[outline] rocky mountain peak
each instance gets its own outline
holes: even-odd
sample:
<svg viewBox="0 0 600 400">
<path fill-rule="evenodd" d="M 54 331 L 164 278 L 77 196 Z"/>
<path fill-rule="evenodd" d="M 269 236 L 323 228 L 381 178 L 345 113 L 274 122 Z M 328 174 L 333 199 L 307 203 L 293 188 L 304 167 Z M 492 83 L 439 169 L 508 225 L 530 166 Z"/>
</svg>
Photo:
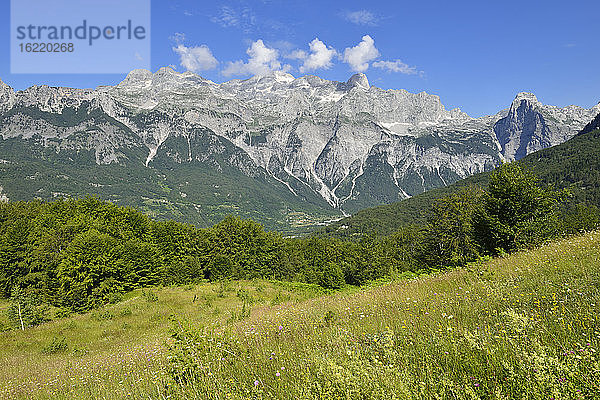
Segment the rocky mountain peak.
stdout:
<svg viewBox="0 0 600 400">
<path fill-rule="evenodd" d="M 288 73 L 281 71 L 274 71 L 269 75 L 272 76 L 277 82 L 286 83 L 290 83 L 294 81 L 295 77 L 292 75 Z"/>
<path fill-rule="evenodd" d="M 135 81 L 151 79 L 153 75 L 151 71 L 144 69 L 135 69 L 130 72 L 127 76 L 124 81 Z"/>
<path fill-rule="evenodd" d="M 13 89 L 1 80 L 0 81 L 0 110 L 5 109 L 12 107 L 15 98 L 15 94 Z"/>
<path fill-rule="evenodd" d="M 496 122 L 494 126 L 494 131 L 501 147 L 503 156 L 509 160 L 519 159 L 535 151 L 561 143 L 567 140 L 586 124 L 594 114 L 595 108 L 587 110 L 577 106 L 569 106 L 562 108 L 545 105 L 539 102 L 535 95 L 531 93 L 523 92 L 518 94 L 513 101 L 507 114 Z"/>
<path fill-rule="evenodd" d="M 6 93 L 10 92 L 14 93 L 13 89 L 2 81 L 1 79 L 0 82 L 0 96 L 1 96 Z"/>
<path fill-rule="evenodd" d="M 533 93 L 525 92 L 521 92 L 516 95 L 516 96 L 511 105 L 511 108 L 520 106 L 522 102 L 526 102 L 532 104 L 538 104 L 539 102 L 537 98 Z"/>
<path fill-rule="evenodd" d="M 290 83 L 295 80 L 295 77 L 292 75 L 283 71 L 272 71 L 262 74 L 258 74 L 246 79 L 242 80 L 235 79 L 229 82 L 238 82 L 246 84 L 267 83 L 272 83 L 276 82 L 281 83 Z"/>
<path fill-rule="evenodd" d="M 351 76 L 346 83 L 348 90 L 352 88 L 356 87 L 367 90 L 371 87 L 370 86 L 367 76 L 363 73 L 358 73 Z"/>
<path fill-rule="evenodd" d="M 180 74 L 173 69 L 174 68 L 168 67 L 162 67 L 154 74 L 157 76 L 176 76 Z"/>
<path fill-rule="evenodd" d="M 177 86 L 177 84 L 190 78 L 190 74 L 184 74 L 180 73 L 169 67 L 163 67 L 156 71 L 152 77 L 153 85 L 166 85 L 167 89 L 170 85 Z M 192 75 L 195 76 L 195 74 Z"/>
</svg>

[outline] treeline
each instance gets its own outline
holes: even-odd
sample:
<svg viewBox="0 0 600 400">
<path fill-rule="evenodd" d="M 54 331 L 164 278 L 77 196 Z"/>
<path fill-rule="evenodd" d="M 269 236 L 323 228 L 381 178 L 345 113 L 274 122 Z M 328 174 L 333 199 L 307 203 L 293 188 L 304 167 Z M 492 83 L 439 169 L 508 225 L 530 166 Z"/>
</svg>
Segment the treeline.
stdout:
<svg viewBox="0 0 600 400">
<path fill-rule="evenodd" d="M 154 221 L 134 209 L 121 207 L 93 198 L 75 200 L 41 201 L 0 203 L 0 296 L 22 298 L 25 294 L 39 302 L 72 311 L 83 311 L 111 302 L 118 301 L 123 293 L 138 287 L 194 283 L 203 280 L 268 278 L 313 283 L 328 288 L 338 288 L 346 283 L 359 284 L 391 273 L 392 265 L 399 265 L 384 248 L 383 242 L 366 239 L 360 242 L 345 242 L 317 237 L 305 238 L 285 238 L 274 232 L 266 232 L 262 226 L 252 221 L 229 217 L 208 229 L 198 229 L 191 225 L 168 221 Z"/>
<path fill-rule="evenodd" d="M 408 226 L 384 238 L 366 235 L 356 242 L 316 236 L 301 238 L 285 238 L 277 233 L 265 231 L 262 226 L 252 221 L 229 217 L 208 229 L 199 229 L 182 223 L 154 221 L 134 209 L 121 207 L 92 198 L 69 200 L 4 203 L 0 205 L 0 297 L 11 297 L 20 314 L 19 323 L 29 326 L 44 320 L 40 315 L 49 304 L 66 312 L 79 312 L 119 300 L 123 293 L 138 287 L 193 283 L 204 280 L 264 278 L 312 283 L 335 289 L 347 284 L 359 285 L 400 272 L 459 266 L 485 255 L 493 255 L 535 245 L 557 236 L 595 228 L 600 225 L 600 213 L 596 207 L 576 208 L 563 215 L 556 210 L 569 193 L 541 185 L 535 176 L 515 164 L 505 164 L 492 173 L 486 189 L 468 188 L 437 201 L 431 209 L 426 224 Z M 12 319 L 17 321 L 16 308 L 12 307 Z M 24 322 L 21 315 L 30 319 Z"/>
</svg>

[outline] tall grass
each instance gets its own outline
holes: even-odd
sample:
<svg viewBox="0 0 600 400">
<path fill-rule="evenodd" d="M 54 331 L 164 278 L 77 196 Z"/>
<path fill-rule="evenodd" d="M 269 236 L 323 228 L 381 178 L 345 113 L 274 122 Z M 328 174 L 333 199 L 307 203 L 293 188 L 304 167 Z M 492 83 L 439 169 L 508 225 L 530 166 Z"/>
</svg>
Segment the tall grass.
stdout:
<svg viewBox="0 0 600 400">
<path fill-rule="evenodd" d="M 176 393 L 187 398 L 370 399 L 600 399 L 600 368 L 596 352 L 600 343 L 598 312 L 600 303 L 600 234 L 596 233 L 553 244 L 532 252 L 526 252 L 438 275 L 389 285 L 349 296 L 342 294 L 312 300 L 286 309 L 270 308 L 231 328 L 198 331 L 181 326 L 171 356 L 172 374 L 178 383 Z"/>
<path fill-rule="evenodd" d="M 524 252 L 436 275 L 418 277 L 360 291 L 323 294 L 308 286 L 260 282 L 236 282 L 226 285 L 206 284 L 190 288 L 166 288 L 156 291 L 158 302 L 150 302 L 139 295 L 101 311 L 53 322 L 24 332 L 13 331 L 0 335 L 0 398 L 155 398 L 244 399 L 600 399 L 600 366 L 597 354 L 600 344 L 600 233 L 592 233 Z M 43 353 L 55 337 L 64 337 L 69 348 Z"/>
<path fill-rule="evenodd" d="M 169 328 L 173 317 L 185 318 L 196 326 L 216 327 L 234 324 L 244 317 L 244 303 L 248 309 L 266 307 L 275 302 L 299 302 L 324 293 L 320 286 L 261 281 L 236 281 L 234 282 L 208 283 L 194 286 L 145 289 L 129 293 L 124 301 L 93 312 L 53 321 L 24 331 L 16 330 L 0 333 L 0 398 L 74 398 L 161 398 L 169 384 L 166 374 L 165 342 L 170 336 Z M 0 304 L 0 309 L 7 308 L 7 304 Z"/>
</svg>

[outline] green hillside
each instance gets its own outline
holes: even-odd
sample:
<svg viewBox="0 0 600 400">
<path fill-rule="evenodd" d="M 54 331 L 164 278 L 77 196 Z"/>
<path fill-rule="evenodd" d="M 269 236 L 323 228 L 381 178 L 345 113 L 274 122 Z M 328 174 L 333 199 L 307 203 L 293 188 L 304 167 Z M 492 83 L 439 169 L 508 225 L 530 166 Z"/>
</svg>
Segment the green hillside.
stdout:
<svg viewBox="0 0 600 400">
<path fill-rule="evenodd" d="M 565 239 L 534 250 L 471 265 L 464 268 L 375 287 L 329 294 L 312 285 L 274 283 L 260 280 L 202 284 L 131 292 L 123 302 L 81 315 L 69 317 L 23 331 L 15 330 L 0 334 L 0 398 L 23 399 L 151 398 L 204 399 L 595 399 L 600 396 L 598 360 L 600 333 L 600 232 Z M 9 306 L 0 301 L 0 310 Z"/>
<path fill-rule="evenodd" d="M 595 121 L 589 124 L 582 132 L 565 143 L 533 153 L 517 162 L 537 175 L 543 183 L 553 185 L 557 188 L 569 188 L 573 197 L 568 201 L 567 208 L 575 204 L 583 204 L 600 206 L 600 131 L 596 125 L 600 123 L 598 116 Z M 471 186 L 486 187 L 491 172 L 487 172 L 474 175 L 443 188 L 435 189 L 396 203 L 367 209 L 329 225 L 318 232 L 332 237 L 347 238 L 366 234 L 388 235 L 407 225 L 424 223 L 431 207 L 436 200 L 457 192 L 466 187 Z"/>
<path fill-rule="evenodd" d="M 459 192 L 433 205 L 426 226 L 402 231 L 386 237 L 367 235 L 356 241 L 319 236 L 286 238 L 250 220 L 228 217 L 210 228 L 202 229 L 173 221 L 155 221 L 135 209 L 121 207 L 95 199 L 18 202 L 0 203 L 0 296 L 13 301 L 12 328 L 35 326 L 51 318 L 46 311 L 50 306 L 58 309 L 55 316 L 73 312 L 84 312 L 117 301 L 129 291 L 147 286 L 193 284 L 205 279 L 212 281 L 226 279 L 273 279 L 316 284 L 328 289 L 338 289 L 347 285 L 359 286 L 400 273 L 462 266 L 479 258 L 536 246 L 553 238 L 600 227 L 600 214 L 580 203 L 572 214 L 557 212 L 562 193 L 539 185 L 538 178 L 515 164 L 506 164 L 492 172 L 485 190 Z M 571 174 L 577 179 L 578 170 Z M 14 307 L 19 309 L 17 319 Z"/>
<path fill-rule="evenodd" d="M 49 201 L 59 198 L 78 198 L 89 195 L 124 206 L 134 207 L 148 216 L 158 220 L 173 220 L 185 223 L 191 223 L 198 227 L 210 227 L 230 214 L 261 222 L 267 229 L 289 234 L 303 234 L 308 228 L 341 215 L 315 194 L 298 190 L 298 197 L 290 192 L 285 186 L 259 171 L 253 176 L 249 176 L 228 163 L 228 157 L 245 160 L 245 156 L 226 140 L 214 144 L 198 132 L 196 151 L 201 151 L 200 146 L 221 146 L 226 149 L 226 155 L 215 155 L 212 160 L 187 164 L 177 164 L 160 152 L 147 168 L 143 163 L 148 151 L 135 146 L 125 147 L 119 151 L 120 162 L 107 165 L 96 165 L 94 148 L 87 150 L 77 149 L 94 131 L 73 135 L 71 147 L 57 151 L 51 147 L 44 147 L 42 137 L 36 136 L 29 140 L 18 138 L 0 139 L 0 193 L 9 197 L 11 201 L 27 201 L 35 199 Z M 170 139 L 165 143 L 175 149 L 182 144 Z"/>
</svg>

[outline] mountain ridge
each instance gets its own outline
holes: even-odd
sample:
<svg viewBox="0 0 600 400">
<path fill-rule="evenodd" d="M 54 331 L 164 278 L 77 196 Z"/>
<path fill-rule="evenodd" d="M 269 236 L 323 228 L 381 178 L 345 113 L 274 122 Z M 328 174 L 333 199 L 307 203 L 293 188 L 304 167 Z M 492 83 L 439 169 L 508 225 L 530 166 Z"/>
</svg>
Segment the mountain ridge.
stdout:
<svg viewBox="0 0 600 400">
<path fill-rule="evenodd" d="M 197 175 L 194 179 L 203 189 L 203 198 L 177 198 L 177 202 L 192 203 L 200 209 L 207 195 L 236 197 L 247 188 L 213 188 L 214 184 L 197 179 L 208 170 L 243 177 L 250 190 L 258 176 L 280 197 L 280 211 L 259 218 L 266 225 L 272 217 L 282 222 L 282 215 L 307 212 L 304 202 L 312 203 L 310 212 L 329 218 L 355 212 L 366 207 L 393 202 L 492 168 L 500 162 L 519 158 L 536 150 L 564 142 L 600 112 L 600 105 L 588 110 L 574 105 L 561 108 L 541 104 L 533 94 L 519 93 L 509 108 L 490 116 L 472 118 L 457 108 L 447 111 L 439 96 L 371 86 L 365 74 L 355 74 L 345 82 L 329 81 L 309 74 L 298 78 L 282 72 L 216 83 L 189 72 L 179 73 L 166 66 L 153 73 L 146 70 L 133 70 L 119 84 L 88 89 L 35 86 L 16 92 L 0 83 L 0 156 L 3 142 L 15 139 L 24 148 L 32 145 L 54 153 L 48 155 L 57 166 L 65 161 L 61 157 L 69 152 L 93 152 L 93 164 L 99 166 L 134 165 L 140 178 L 182 169 Z M 43 183 L 33 181 L 28 196 L 48 198 Z M 253 213 L 244 199 L 233 203 L 233 212 Z M 10 199 L 26 199 L 11 193 L 10 182 L 0 181 Z M 66 184 L 59 193 L 81 196 Z M 87 160 L 80 167 L 93 170 Z M 169 207 L 178 208 L 171 197 Z M 176 186 L 185 185 L 184 181 L 171 183 Z"/>
<path fill-rule="evenodd" d="M 567 216 L 571 212 L 575 212 L 578 206 L 590 206 L 600 208 L 600 113 L 596 118 L 581 131 L 565 143 L 535 152 L 516 162 L 535 173 L 540 178 L 542 183 L 563 189 L 569 189 L 571 197 L 562 204 Z M 425 223 L 432 205 L 439 199 L 456 193 L 468 187 L 483 187 L 487 185 L 490 171 L 472 175 L 451 185 L 426 192 L 405 200 L 394 203 L 363 210 L 351 216 L 335 222 L 319 230 L 317 234 L 342 238 L 360 237 L 365 234 L 374 234 L 380 236 L 388 235 L 407 226 Z"/>
</svg>

